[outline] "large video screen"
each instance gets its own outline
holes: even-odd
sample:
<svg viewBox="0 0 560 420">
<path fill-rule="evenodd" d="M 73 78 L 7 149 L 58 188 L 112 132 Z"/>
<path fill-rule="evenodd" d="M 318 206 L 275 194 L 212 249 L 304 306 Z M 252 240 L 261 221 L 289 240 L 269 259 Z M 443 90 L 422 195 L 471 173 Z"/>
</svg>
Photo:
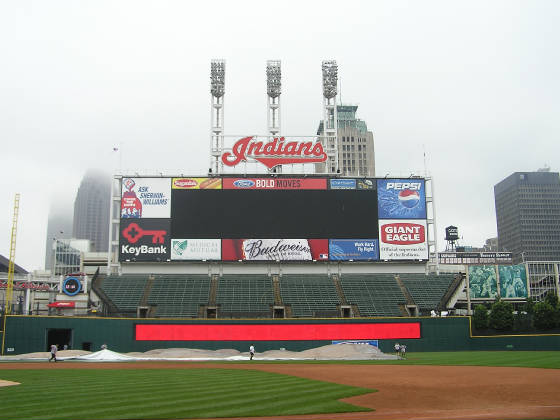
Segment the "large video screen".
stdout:
<svg viewBox="0 0 560 420">
<path fill-rule="evenodd" d="M 174 236 L 190 238 L 327 238 L 339 239 L 368 237 L 373 239 L 378 237 L 377 206 L 377 195 L 375 190 L 276 190 L 272 191 L 254 190 L 173 190 L 171 203 L 171 230 Z"/>
<path fill-rule="evenodd" d="M 221 261 L 361 261 L 424 260 L 428 259 L 425 192 L 423 179 L 362 179 L 311 177 L 297 178 L 278 177 L 148 178 L 123 178 L 122 182 L 119 260 L 123 262 Z"/>
</svg>

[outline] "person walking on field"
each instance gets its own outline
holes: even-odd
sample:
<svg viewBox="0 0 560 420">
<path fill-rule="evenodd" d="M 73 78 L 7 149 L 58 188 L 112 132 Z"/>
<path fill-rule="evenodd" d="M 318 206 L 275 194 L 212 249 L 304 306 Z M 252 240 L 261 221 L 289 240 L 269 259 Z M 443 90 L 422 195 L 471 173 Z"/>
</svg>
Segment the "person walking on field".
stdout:
<svg viewBox="0 0 560 420">
<path fill-rule="evenodd" d="M 253 345 L 251 345 L 249 349 L 250 356 L 250 360 L 254 360 L 253 359 L 255 353 L 255 349 Z"/>
<path fill-rule="evenodd" d="M 54 362 L 57 362 L 56 356 L 57 352 L 57 346 L 56 344 L 52 344 L 50 348 L 51 355 L 51 359 L 50 357 L 49 362 L 54 359 Z"/>
<path fill-rule="evenodd" d="M 395 353 L 398 357 L 399 356 L 400 350 L 400 346 L 398 342 L 396 343 L 395 343 L 394 347 Z"/>
</svg>

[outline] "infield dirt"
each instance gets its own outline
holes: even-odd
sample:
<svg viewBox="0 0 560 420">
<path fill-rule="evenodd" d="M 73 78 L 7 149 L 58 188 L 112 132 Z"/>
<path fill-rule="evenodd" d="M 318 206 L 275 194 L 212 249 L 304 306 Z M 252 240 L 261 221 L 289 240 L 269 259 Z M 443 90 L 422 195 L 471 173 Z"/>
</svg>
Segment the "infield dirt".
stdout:
<svg viewBox="0 0 560 420">
<path fill-rule="evenodd" d="M 331 364 L 277 364 L 193 363 L 183 362 L 91 363 L 73 362 L 52 364 L 32 362 L 0 364 L 0 372 L 4 369 L 148 369 L 159 368 L 178 369 L 211 368 L 254 369 L 374 389 L 379 391 L 345 400 L 346 402 L 375 410 L 371 412 L 340 414 L 326 414 L 280 417 L 250 418 L 274 420 L 363 420 L 368 419 L 437 420 L 448 419 L 459 420 L 544 419 L 560 418 L 560 406 L 557 387 L 560 383 L 560 370 L 545 369 L 491 367 L 457 367 Z"/>
</svg>

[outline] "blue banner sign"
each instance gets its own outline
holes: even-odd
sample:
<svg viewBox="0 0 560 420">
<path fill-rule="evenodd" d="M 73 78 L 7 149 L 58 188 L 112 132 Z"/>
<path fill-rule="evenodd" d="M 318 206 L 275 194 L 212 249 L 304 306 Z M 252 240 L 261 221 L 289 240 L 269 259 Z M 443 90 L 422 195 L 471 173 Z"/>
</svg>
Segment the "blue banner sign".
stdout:
<svg viewBox="0 0 560 420">
<path fill-rule="evenodd" d="M 351 260 L 379 260 L 379 243 L 377 239 L 337 239 L 335 240 L 329 240 L 329 259 L 332 260 L 346 261 Z"/>
<path fill-rule="evenodd" d="M 332 340 L 332 344 L 355 344 L 370 345 L 375 347 L 379 347 L 379 344 L 378 340 Z"/>
<path fill-rule="evenodd" d="M 356 189 L 356 180 L 354 179 L 330 179 L 330 189 Z"/>
</svg>

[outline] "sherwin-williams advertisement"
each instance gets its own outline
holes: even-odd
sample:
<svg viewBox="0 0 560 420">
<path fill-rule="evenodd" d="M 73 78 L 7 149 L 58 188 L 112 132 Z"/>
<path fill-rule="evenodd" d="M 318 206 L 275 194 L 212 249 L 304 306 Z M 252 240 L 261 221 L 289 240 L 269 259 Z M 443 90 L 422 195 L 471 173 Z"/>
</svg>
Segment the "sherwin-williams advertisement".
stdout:
<svg viewBox="0 0 560 420">
<path fill-rule="evenodd" d="M 248 261 L 310 261 L 315 260 L 328 261 L 328 239 L 222 239 L 222 260 L 229 261 L 235 261 L 239 260 Z"/>
<path fill-rule="evenodd" d="M 377 239 L 338 239 L 329 241 L 329 260 L 347 261 L 351 260 L 358 261 L 364 261 L 379 260 L 379 244 Z"/>
<path fill-rule="evenodd" d="M 492 265 L 484 265 L 480 266 L 468 266 L 469 284 L 469 291 L 471 299 L 493 299 L 497 297 L 497 283 L 496 266 Z"/>
<path fill-rule="evenodd" d="M 425 220 L 405 220 L 395 219 L 393 220 L 379 220 L 379 244 L 380 254 L 379 258 L 382 260 L 428 260 L 427 227 Z"/>
<path fill-rule="evenodd" d="M 427 214 L 426 210 L 425 179 L 418 179 L 413 178 L 409 179 L 377 179 L 378 199 L 378 215 L 379 219 L 426 219 Z"/>
<path fill-rule="evenodd" d="M 170 178 L 123 178 L 122 183 L 121 208 L 121 218 L 169 218 L 171 210 L 171 191 Z"/>
<path fill-rule="evenodd" d="M 119 261 L 138 261 L 161 262 L 170 260 L 170 219 L 122 219 L 120 225 Z"/>
<path fill-rule="evenodd" d="M 524 264 L 518 264 L 520 265 L 506 266 L 498 266 L 500 290 L 500 296 L 505 299 L 510 298 L 528 298 L 527 278 L 526 269 Z"/>
<path fill-rule="evenodd" d="M 221 260 L 221 239 L 171 239 L 171 260 Z"/>
</svg>

